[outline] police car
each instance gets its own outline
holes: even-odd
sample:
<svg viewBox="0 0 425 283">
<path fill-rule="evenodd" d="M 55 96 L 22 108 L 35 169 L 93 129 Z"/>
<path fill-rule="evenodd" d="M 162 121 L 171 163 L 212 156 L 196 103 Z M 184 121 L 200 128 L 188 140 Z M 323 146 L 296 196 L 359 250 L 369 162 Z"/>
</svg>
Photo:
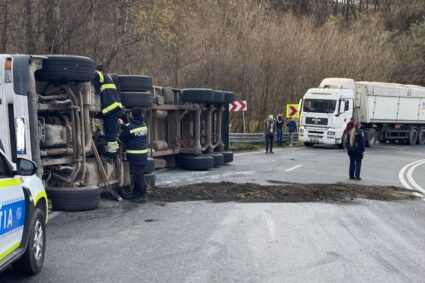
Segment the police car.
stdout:
<svg viewBox="0 0 425 283">
<path fill-rule="evenodd" d="M 48 211 L 47 198 L 46 192 L 41 180 L 35 174 L 37 169 L 35 163 L 29 160 L 21 158 L 17 159 L 16 165 L 9 161 L 2 150 L 0 148 L 0 272 L 12 265 L 15 270 L 28 274 L 35 274 L 40 272 L 44 261 L 46 244 L 46 227 Z"/>
</svg>

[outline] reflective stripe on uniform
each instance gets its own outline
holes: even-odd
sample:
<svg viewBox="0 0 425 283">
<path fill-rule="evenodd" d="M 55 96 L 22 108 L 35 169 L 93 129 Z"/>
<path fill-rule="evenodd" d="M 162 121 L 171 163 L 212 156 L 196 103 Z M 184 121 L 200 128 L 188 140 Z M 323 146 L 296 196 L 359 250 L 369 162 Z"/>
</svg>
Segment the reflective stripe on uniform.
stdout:
<svg viewBox="0 0 425 283">
<path fill-rule="evenodd" d="M 119 148 L 119 146 L 118 142 L 107 142 L 107 151 L 111 153 L 115 153 Z"/>
<path fill-rule="evenodd" d="M 145 125 L 144 127 L 140 127 L 132 129 L 128 132 L 133 133 L 140 131 L 147 131 L 147 127 Z"/>
<path fill-rule="evenodd" d="M 126 153 L 133 154 L 144 154 L 148 153 L 148 149 L 138 150 L 131 150 L 127 149 L 126 152 Z"/>
<path fill-rule="evenodd" d="M 115 102 L 113 103 L 107 107 L 103 109 L 102 108 L 102 113 L 104 114 L 109 112 L 117 108 L 123 108 L 122 104 L 119 102 Z"/>
<path fill-rule="evenodd" d="M 21 185 L 22 183 L 20 179 L 21 178 L 14 178 L 12 179 L 0 180 L 0 187 L 5 187 L 12 186 Z"/>
<path fill-rule="evenodd" d="M 102 72 L 96 70 L 97 74 L 98 72 L 99 78 L 99 82 L 102 83 L 104 82 L 104 76 Z"/>
<path fill-rule="evenodd" d="M 104 90 L 109 89 L 117 89 L 115 84 L 111 83 L 109 84 L 103 84 L 100 88 L 100 89 L 101 94 Z"/>
</svg>

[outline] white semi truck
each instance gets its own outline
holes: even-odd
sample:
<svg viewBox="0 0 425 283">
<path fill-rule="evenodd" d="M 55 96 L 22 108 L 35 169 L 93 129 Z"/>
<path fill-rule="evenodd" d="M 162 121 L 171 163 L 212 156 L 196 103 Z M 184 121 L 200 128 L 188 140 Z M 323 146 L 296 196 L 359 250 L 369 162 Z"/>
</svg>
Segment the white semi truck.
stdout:
<svg viewBox="0 0 425 283">
<path fill-rule="evenodd" d="M 301 102 L 301 111 L 299 133 L 299 140 L 304 142 L 307 147 L 316 144 L 322 144 L 337 145 L 343 149 L 345 143 L 344 129 L 352 116 L 361 122 L 366 138 L 366 146 L 373 147 L 378 139 L 380 143 L 391 142 L 404 142 L 411 145 L 416 144 L 425 144 L 425 87 L 413 85 L 406 85 L 391 83 L 356 81 L 345 78 L 325 78 L 317 88 L 308 89 Z"/>
<path fill-rule="evenodd" d="M 95 64 L 89 57 L 58 55 L 41 56 L 0 54 L 0 140 L 9 159 L 15 162 L 20 158 L 32 159 L 36 164 L 38 169 L 37 175 L 43 180 L 54 210 L 83 210 L 97 208 L 100 192 L 106 188 L 112 190 L 131 187 L 131 180 L 125 154 L 120 149 L 120 157 L 113 165 L 100 159 L 105 143 L 102 120 L 100 116 L 100 98 L 95 93 L 91 81 L 95 73 Z M 160 167 L 180 167 L 190 170 L 207 170 L 233 160 L 233 153 L 228 151 L 228 104 L 235 99 L 232 92 L 207 89 L 179 89 L 153 86 L 152 79 L 146 76 L 117 75 L 113 77 L 121 96 L 121 101 L 127 114 L 132 107 L 143 107 L 146 111 L 146 120 L 149 131 L 149 159 L 145 171 L 145 178 L 149 184 L 153 185 L 155 180 L 154 169 Z"/>
</svg>

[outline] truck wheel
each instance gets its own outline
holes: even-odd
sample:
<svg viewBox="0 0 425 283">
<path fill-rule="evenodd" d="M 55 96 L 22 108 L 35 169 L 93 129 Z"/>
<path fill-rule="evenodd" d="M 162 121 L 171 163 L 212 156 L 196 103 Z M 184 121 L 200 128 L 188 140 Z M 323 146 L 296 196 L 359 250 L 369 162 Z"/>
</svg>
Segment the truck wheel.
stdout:
<svg viewBox="0 0 425 283">
<path fill-rule="evenodd" d="M 156 187 L 155 186 L 155 173 L 151 173 L 147 174 L 144 174 L 144 176 L 146 184 L 152 188 Z"/>
<path fill-rule="evenodd" d="M 43 61 L 43 68 L 35 72 L 36 80 L 43 81 L 73 81 L 84 82 L 93 80 L 95 76 L 95 64 L 93 60 L 87 57 L 77 56 L 53 55 L 49 55 L 47 59 Z"/>
<path fill-rule="evenodd" d="M 151 91 L 153 84 L 152 78 L 148 76 L 123 75 L 119 75 L 118 78 L 120 89 L 125 92 L 142 92 Z"/>
<path fill-rule="evenodd" d="M 204 156 L 211 156 L 213 158 L 214 166 L 215 167 L 217 167 L 224 164 L 224 157 L 222 153 L 210 153 L 212 154 L 207 154 Z"/>
<path fill-rule="evenodd" d="M 338 148 L 343 149 L 345 149 L 347 145 L 348 141 L 348 135 L 346 134 L 344 134 L 342 138 L 342 140 L 340 144 L 338 144 Z"/>
<path fill-rule="evenodd" d="M 224 103 L 228 104 L 229 103 L 233 102 L 235 99 L 234 93 L 233 92 L 229 92 L 225 91 L 224 94 Z"/>
<path fill-rule="evenodd" d="M 409 131 L 409 135 L 408 144 L 413 145 L 417 143 L 418 137 L 418 133 L 417 129 L 414 128 Z"/>
<path fill-rule="evenodd" d="M 368 147 L 372 147 L 376 145 L 376 130 L 374 129 L 369 129 L 367 132 L 366 146 Z"/>
<path fill-rule="evenodd" d="M 181 92 L 181 97 L 183 101 L 183 102 L 204 103 L 216 103 L 216 97 L 215 92 L 211 89 L 206 89 L 195 88 L 191 89 L 183 89 Z"/>
<path fill-rule="evenodd" d="M 307 147 L 311 147 L 315 144 L 308 142 L 304 142 L 304 145 Z"/>
<path fill-rule="evenodd" d="M 153 95 L 149 92 L 121 92 L 121 101 L 124 106 L 129 107 L 151 107 L 153 104 Z"/>
<path fill-rule="evenodd" d="M 224 163 L 227 163 L 232 162 L 234 158 L 233 159 L 233 155 L 234 157 L 233 152 L 229 151 L 224 151 L 220 153 L 224 154 L 223 155 L 224 159 Z"/>
<path fill-rule="evenodd" d="M 205 171 L 210 169 L 214 167 L 214 160 L 212 156 L 206 156 L 204 155 L 200 156 L 186 155 L 182 155 L 180 159 L 182 169 L 193 170 L 198 170 Z"/>
<path fill-rule="evenodd" d="M 420 128 L 419 132 L 418 139 L 417 143 L 421 145 L 424 145 L 425 143 L 425 128 Z"/>
<path fill-rule="evenodd" d="M 66 187 L 62 188 L 56 187 L 49 187 L 46 189 L 48 197 L 52 202 L 52 210 L 69 211 L 81 211 L 90 210 L 98 208 L 100 199 L 100 188 L 97 186 L 90 186 L 88 187 Z"/>
<path fill-rule="evenodd" d="M 25 252 L 21 258 L 13 264 L 14 269 L 20 272 L 28 275 L 32 275 L 36 274 L 40 272 L 42 268 L 45 256 L 46 242 L 46 218 L 43 212 L 40 208 L 36 207 L 33 214 L 30 222 L 29 231 L 29 238 L 27 247 Z"/>
<path fill-rule="evenodd" d="M 147 162 L 144 169 L 144 173 L 147 174 L 154 172 L 155 168 L 155 162 L 153 158 L 149 158 L 148 157 Z"/>
</svg>

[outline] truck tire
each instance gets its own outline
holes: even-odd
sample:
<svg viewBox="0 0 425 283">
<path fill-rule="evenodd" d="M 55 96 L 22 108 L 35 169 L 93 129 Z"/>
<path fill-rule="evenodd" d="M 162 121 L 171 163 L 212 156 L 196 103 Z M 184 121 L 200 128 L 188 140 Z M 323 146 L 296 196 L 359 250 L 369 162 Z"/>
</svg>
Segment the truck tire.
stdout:
<svg viewBox="0 0 425 283">
<path fill-rule="evenodd" d="M 214 167 L 214 160 L 212 156 L 206 156 L 204 155 L 200 156 L 186 155 L 182 155 L 180 159 L 181 165 L 182 168 L 188 170 L 196 170 L 205 171 L 210 169 Z"/>
<path fill-rule="evenodd" d="M 211 89 L 192 88 L 194 89 L 183 89 L 181 92 L 181 98 L 183 102 L 202 103 L 216 103 L 216 99 L 215 92 Z"/>
<path fill-rule="evenodd" d="M 155 162 L 153 158 L 148 158 L 147 162 L 144 169 L 144 174 L 149 174 L 153 172 L 154 172 L 155 168 Z"/>
<path fill-rule="evenodd" d="M 155 187 L 155 182 L 156 178 L 155 177 L 155 173 L 151 173 L 147 174 L 144 174 L 145 181 L 147 186 L 151 186 L 149 187 L 153 188 Z"/>
<path fill-rule="evenodd" d="M 149 92 L 121 92 L 121 101 L 124 106 L 129 107 L 151 107 L 153 104 L 153 95 Z"/>
<path fill-rule="evenodd" d="M 222 153 L 210 153 L 212 154 L 207 154 L 204 156 L 211 156 L 213 159 L 214 163 L 214 167 L 217 167 L 224 164 L 224 157 Z"/>
<path fill-rule="evenodd" d="M 376 144 L 376 130 L 374 129 L 368 129 L 367 134 L 366 143 L 366 147 L 374 147 Z"/>
<path fill-rule="evenodd" d="M 52 210 L 69 211 L 81 211 L 90 210 L 98 208 L 100 199 L 100 188 L 97 186 L 90 186 L 88 187 L 67 187 L 63 188 L 53 187 L 49 187 L 46 189 L 48 197 L 52 202 Z"/>
<path fill-rule="evenodd" d="M 412 128 L 411 130 L 410 128 L 408 142 L 409 145 L 413 145 L 417 143 L 418 139 L 418 132 L 416 128 Z"/>
<path fill-rule="evenodd" d="M 93 80 L 95 76 L 95 64 L 93 60 L 87 57 L 77 56 L 55 55 L 49 55 L 47 59 L 43 61 L 43 68 L 35 72 L 36 80 L 43 81 L 71 81 L 84 82 Z"/>
<path fill-rule="evenodd" d="M 215 96 L 214 101 L 215 99 L 215 103 L 220 104 L 224 104 L 225 102 L 225 96 L 223 91 L 215 91 L 214 96 Z"/>
<path fill-rule="evenodd" d="M 221 152 L 223 155 L 224 159 L 224 163 L 228 163 L 233 162 L 234 157 L 233 152 L 229 151 L 225 151 Z"/>
<path fill-rule="evenodd" d="M 235 101 L 235 97 L 233 92 L 231 92 L 225 91 L 224 94 L 224 103 L 226 103 L 227 104 L 232 102 Z"/>
<path fill-rule="evenodd" d="M 34 212 L 30 221 L 29 231 L 29 235 L 28 244 L 25 252 L 20 259 L 13 263 L 13 268 L 21 273 L 28 275 L 32 275 L 36 274 L 40 272 L 42 268 L 45 256 L 46 240 L 46 217 L 41 209 L 37 207 Z"/>
<path fill-rule="evenodd" d="M 418 139 L 417 143 L 421 145 L 424 145 L 425 143 L 425 128 L 420 128 L 419 130 Z"/>
<path fill-rule="evenodd" d="M 153 86 L 153 82 L 151 77 L 147 76 L 125 75 L 119 75 L 118 78 L 120 89 L 125 92 L 142 92 L 151 91 Z"/>
<path fill-rule="evenodd" d="M 348 140 L 348 135 L 346 134 L 344 134 L 342 138 L 342 140 L 340 144 L 338 144 L 338 148 L 343 149 L 345 149 L 347 145 L 348 141 L 347 138 Z"/>
<path fill-rule="evenodd" d="M 304 142 L 304 145 L 307 147 L 311 147 L 315 144 L 308 142 Z"/>
</svg>

